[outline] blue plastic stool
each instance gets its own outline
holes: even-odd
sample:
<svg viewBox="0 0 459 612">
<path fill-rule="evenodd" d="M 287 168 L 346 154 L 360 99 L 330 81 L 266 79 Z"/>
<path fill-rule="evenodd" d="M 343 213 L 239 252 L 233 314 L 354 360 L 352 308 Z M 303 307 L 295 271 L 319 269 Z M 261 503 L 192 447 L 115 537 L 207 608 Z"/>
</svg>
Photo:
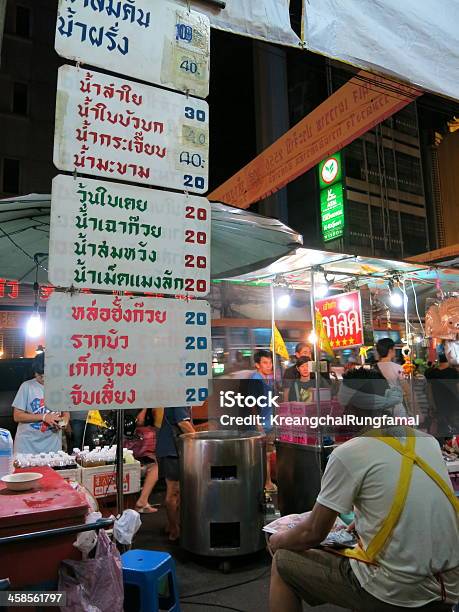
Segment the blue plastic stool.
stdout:
<svg viewBox="0 0 459 612">
<path fill-rule="evenodd" d="M 180 612 L 180 608 L 175 567 L 175 563 L 170 554 L 162 552 L 146 550 L 130 550 L 121 555 L 123 571 L 123 580 L 125 584 L 138 586 L 140 593 L 140 612 L 156 612 L 163 610 L 170 612 Z M 160 582 L 166 582 L 168 592 L 164 594 L 160 592 Z"/>
</svg>

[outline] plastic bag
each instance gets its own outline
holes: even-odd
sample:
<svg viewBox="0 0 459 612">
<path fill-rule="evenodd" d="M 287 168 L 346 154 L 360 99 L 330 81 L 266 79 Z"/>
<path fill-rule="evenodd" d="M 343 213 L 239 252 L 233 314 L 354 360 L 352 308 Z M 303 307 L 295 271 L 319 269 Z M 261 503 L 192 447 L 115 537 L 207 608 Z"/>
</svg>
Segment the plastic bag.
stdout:
<svg viewBox="0 0 459 612">
<path fill-rule="evenodd" d="M 82 561 L 65 560 L 60 563 L 58 590 L 66 592 L 66 605 L 60 608 L 62 612 L 123 612 L 123 603 L 124 595 L 121 558 L 115 544 L 111 542 L 105 530 L 99 530 L 95 558 Z"/>
<path fill-rule="evenodd" d="M 98 539 L 96 531 L 92 530 L 93 531 L 88 531 L 79 533 L 75 542 L 73 545 L 75 547 L 82 552 L 83 559 L 86 559 L 91 550 L 96 546 Z M 102 514 L 99 512 L 92 512 L 87 515 L 85 522 L 86 524 L 95 522 L 102 518 Z"/>
<path fill-rule="evenodd" d="M 124 545 L 130 545 L 134 537 L 141 525 L 141 521 L 139 513 L 132 509 L 128 509 L 123 512 L 120 518 L 115 521 L 113 532 L 116 541 Z"/>
<path fill-rule="evenodd" d="M 124 447 L 133 451 L 135 459 L 139 460 L 143 460 L 147 459 L 151 460 L 155 460 L 156 438 L 156 431 L 153 427 L 145 426 L 138 426 L 135 431 L 137 436 L 131 440 L 126 438 L 124 442 Z"/>
</svg>

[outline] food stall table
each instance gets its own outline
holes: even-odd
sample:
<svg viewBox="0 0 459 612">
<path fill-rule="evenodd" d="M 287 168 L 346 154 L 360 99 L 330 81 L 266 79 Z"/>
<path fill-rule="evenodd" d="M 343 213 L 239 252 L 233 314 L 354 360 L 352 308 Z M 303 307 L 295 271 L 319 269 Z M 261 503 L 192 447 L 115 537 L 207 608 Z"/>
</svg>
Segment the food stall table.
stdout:
<svg viewBox="0 0 459 612">
<path fill-rule="evenodd" d="M 32 470 L 44 475 L 34 489 L 23 491 L 11 491 L 0 481 L 0 578 L 9 578 L 13 589 L 39 585 L 50 588 L 57 580 L 60 561 L 64 559 L 81 559 L 79 551 L 73 547 L 75 534 L 63 535 L 47 538 L 40 538 L 30 541 L 1 544 L 1 538 L 57 528 L 74 526 L 84 523 L 88 508 L 85 498 L 56 472 L 50 467 L 39 467 Z M 32 471 L 29 469 L 16 469 L 17 472 Z"/>
</svg>

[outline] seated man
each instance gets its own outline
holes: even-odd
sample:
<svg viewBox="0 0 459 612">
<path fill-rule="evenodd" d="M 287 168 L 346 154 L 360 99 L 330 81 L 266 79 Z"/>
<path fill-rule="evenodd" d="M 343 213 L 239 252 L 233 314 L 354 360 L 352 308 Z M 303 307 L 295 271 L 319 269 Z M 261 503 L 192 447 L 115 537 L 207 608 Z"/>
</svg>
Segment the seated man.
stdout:
<svg viewBox="0 0 459 612">
<path fill-rule="evenodd" d="M 329 603 L 364 612 L 387 612 L 409 608 L 447 612 L 459 599 L 459 559 L 458 502 L 454 496 L 446 467 L 437 441 L 428 434 L 400 427 L 385 429 L 381 438 L 370 431 L 341 445 L 330 455 L 316 503 L 309 517 L 295 527 L 271 536 L 269 545 L 275 553 L 272 566 L 270 608 L 272 612 L 301 612 L 301 599 L 313 606 Z M 331 529 L 339 513 L 347 513 L 355 510 L 355 529 L 360 540 L 358 552 L 350 552 L 354 557 L 339 556 L 323 550 L 315 549 Z M 360 370 L 359 377 L 368 379 L 367 384 L 356 387 L 360 402 L 364 393 L 368 395 L 369 413 L 377 415 L 374 404 L 381 405 L 383 397 L 368 392 L 373 374 L 371 370 Z M 385 392 L 386 397 L 394 394 L 391 389 Z M 392 396 L 391 403 L 398 400 Z"/>
</svg>

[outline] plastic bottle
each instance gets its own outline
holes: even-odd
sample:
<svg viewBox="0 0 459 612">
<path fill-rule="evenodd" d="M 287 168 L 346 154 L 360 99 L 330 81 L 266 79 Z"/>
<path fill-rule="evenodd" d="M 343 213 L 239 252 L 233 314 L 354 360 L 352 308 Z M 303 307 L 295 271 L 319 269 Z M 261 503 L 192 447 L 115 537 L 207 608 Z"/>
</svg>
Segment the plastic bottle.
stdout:
<svg viewBox="0 0 459 612">
<path fill-rule="evenodd" d="M 0 478 L 13 472 L 13 443 L 11 435 L 9 431 L 5 429 L 0 429 Z"/>
<path fill-rule="evenodd" d="M 135 463 L 135 459 L 132 450 L 124 449 L 123 450 L 123 459 L 125 464 L 133 464 Z"/>
</svg>

